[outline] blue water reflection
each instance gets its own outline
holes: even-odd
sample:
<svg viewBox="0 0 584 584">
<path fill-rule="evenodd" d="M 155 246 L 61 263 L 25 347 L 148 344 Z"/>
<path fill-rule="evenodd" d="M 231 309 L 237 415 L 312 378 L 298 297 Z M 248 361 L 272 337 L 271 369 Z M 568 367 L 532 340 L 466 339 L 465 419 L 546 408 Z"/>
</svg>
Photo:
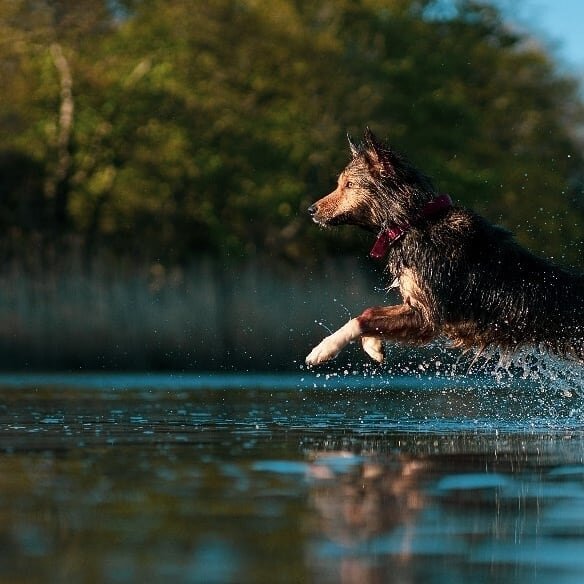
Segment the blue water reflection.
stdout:
<svg viewBox="0 0 584 584">
<path fill-rule="evenodd" d="M 491 378 L 413 378 L 320 377 L 302 376 L 69 375 L 0 376 L 0 581 L 209 582 L 333 582 L 365 584 L 383 582 L 580 582 L 584 571 L 584 419 L 580 395 L 532 383 L 502 383 Z"/>
</svg>

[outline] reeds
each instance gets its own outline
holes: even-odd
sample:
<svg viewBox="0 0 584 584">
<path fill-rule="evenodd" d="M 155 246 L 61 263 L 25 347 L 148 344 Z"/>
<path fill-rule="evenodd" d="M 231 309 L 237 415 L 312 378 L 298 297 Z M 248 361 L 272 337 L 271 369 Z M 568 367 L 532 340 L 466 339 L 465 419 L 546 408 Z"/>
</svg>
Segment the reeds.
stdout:
<svg viewBox="0 0 584 584">
<path fill-rule="evenodd" d="M 0 367 L 4 370 L 76 370 L 115 369 L 148 370 L 157 369 L 190 370 L 294 370 L 299 368 L 311 346 L 328 333 L 324 327 L 336 327 L 369 305 L 383 303 L 385 294 L 374 291 L 375 277 L 355 260 L 333 260 L 317 268 L 282 269 L 260 260 L 238 264 L 200 258 L 187 268 L 167 269 L 159 264 L 138 267 L 120 262 L 95 261 L 90 270 L 72 259 L 51 270 L 27 271 L 19 265 L 6 268 L 0 275 Z"/>
</svg>

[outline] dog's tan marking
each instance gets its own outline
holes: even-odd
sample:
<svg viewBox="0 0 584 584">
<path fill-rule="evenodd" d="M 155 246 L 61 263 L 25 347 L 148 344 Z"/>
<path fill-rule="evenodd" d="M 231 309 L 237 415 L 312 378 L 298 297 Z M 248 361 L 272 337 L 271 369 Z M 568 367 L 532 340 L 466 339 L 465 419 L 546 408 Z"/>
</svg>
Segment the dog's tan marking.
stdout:
<svg viewBox="0 0 584 584">
<path fill-rule="evenodd" d="M 338 184 L 336 189 L 318 202 L 318 210 L 316 218 L 319 222 L 327 222 L 342 214 L 352 210 L 353 202 L 346 192 L 345 185 L 346 180 L 343 173 L 338 180 Z"/>
<path fill-rule="evenodd" d="M 373 359 L 379 363 L 383 363 L 384 357 L 383 344 L 381 338 L 373 336 L 362 335 L 361 342 L 363 350 Z"/>
<path fill-rule="evenodd" d="M 405 268 L 398 278 L 400 293 L 404 302 L 412 306 L 420 305 L 417 299 L 419 295 L 419 287 L 415 280 L 413 271 Z"/>
<path fill-rule="evenodd" d="M 422 290 L 417 281 L 416 274 L 412 269 L 405 268 L 399 277 L 399 289 L 404 303 L 416 309 L 428 320 L 430 317 L 426 295 Z"/>
</svg>

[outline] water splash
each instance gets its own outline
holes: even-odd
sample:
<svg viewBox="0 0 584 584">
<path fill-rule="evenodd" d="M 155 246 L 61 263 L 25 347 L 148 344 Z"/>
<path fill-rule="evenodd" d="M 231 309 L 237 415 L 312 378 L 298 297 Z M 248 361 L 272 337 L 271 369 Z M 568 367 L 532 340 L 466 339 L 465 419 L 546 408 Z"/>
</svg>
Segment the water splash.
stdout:
<svg viewBox="0 0 584 584">
<path fill-rule="evenodd" d="M 386 365 L 369 364 L 358 349 L 354 349 L 358 358 L 353 363 L 343 362 L 316 376 L 314 388 L 338 391 L 366 391 L 360 397 L 377 407 L 375 416 L 367 414 L 364 419 L 366 427 L 380 429 L 394 424 L 403 429 L 409 424 L 416 428 L 483 431 L 503 428 L 510 431 L 533 431 L 539 428 L 555 431 L 570 428 L 581 428 L 584 423 L 584 378 L 579 364 L 553 356 L 537 348 L 521 350 L 511 355 L 495 351 L 485 352 L 479 356 L 454 350 L 444 342 L 435 342 L 421 349 L 404 348 L 397 345 L 388 345 Z M 389 417 L 379 418 L 380 412 Z"/>
<path fill-rule="evenodd" d="M 349 319 L 353 317 L 352 313 L 351 312 L 346 305 L 343 304 L 339 302 L 337 298 L 333 298 L 333 302 L 337 304 L 342 308 Z"/>
<path fill-rule="evenodd" d="M 333 334 L 333 332 L 332 325 L 329 326 L 322 321 L 316 320 L 314 322 L 318 325 L 325 329 L 329 334 Z"/>
<path fill-rule="evenodd" d="M 584 378 L 581 364 L 553 355 L 538 347 L 522 348 L 513 354 L 503 353 L 494 350 L 483 354 L 479 359 L 474 361 L 473 366 L 482 371 L 488 372 L 499 382 L 518 380 L 531 382 L 542 390 L 550 390 L 558 392 L 568 398 L 575 396 L 584 396 Z"/>
</svg>

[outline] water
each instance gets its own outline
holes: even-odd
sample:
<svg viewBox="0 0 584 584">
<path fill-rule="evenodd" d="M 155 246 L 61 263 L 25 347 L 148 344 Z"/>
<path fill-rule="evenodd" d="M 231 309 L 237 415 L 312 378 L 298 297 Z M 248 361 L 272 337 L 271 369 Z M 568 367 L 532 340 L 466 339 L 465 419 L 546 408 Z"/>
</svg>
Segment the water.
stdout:
<svg viewBox="0 0 584 584">
<path fill-rule="evenodd" d="M 246 583 L 297 582 L 375 584 L 382 582 L 425 583 L 511 582 L 580 583 L 584 570 L 584 398 L 561 382 L 482 376 L 328 376 L 304 375 L 0 375 L 0 582 L 143 582 Z"/>
</svg>

